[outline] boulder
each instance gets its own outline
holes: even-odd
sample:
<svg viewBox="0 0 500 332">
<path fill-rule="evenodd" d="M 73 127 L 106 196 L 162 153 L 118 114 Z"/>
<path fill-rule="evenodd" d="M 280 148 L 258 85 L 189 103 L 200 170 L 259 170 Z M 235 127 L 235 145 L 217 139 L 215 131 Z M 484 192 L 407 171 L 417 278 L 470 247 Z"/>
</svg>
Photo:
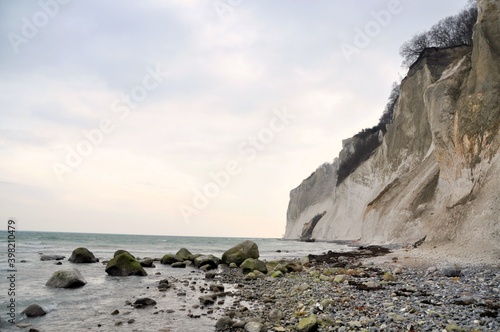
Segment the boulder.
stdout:
<svg viewBox="0 0 500 332">
<path fill-rule="evenodd" d="M 114 257 L 115 257 L 123 253 L 126 253 L 135 259 L 135 257 L 127 251 L 125 250 L 120 250 L 122 249 L 115 251 L 113 258 Z"/>
<path fill-rule="evenodd" d="M 21 314 L 25 314 L 28 317 L 38 317 L 46 315 L 46 313 L 44 309 L 40 306 L 37 304 L 31 304 L 21 312 Z"/>
<path fill-rule="evenodd" d="M 199 268 L 205 265 L 209 265 L 211 269 L 216 269 L 220 263 L 220 259 L 212 255 L 203 255 L 195 258 L 194 263 L 195 267 Z"/>
<path fill-rule="evenodd" d="M 247 240 L 231 248 L 225 252 L 222 256 L 222 261 L 227 264 L 229 264 L 233 262 L 239 265 L 248 258 L 256 259 L 260 257 L 259 252 L 257 244 L 249 240 Z"/>
<path fill-rule="evenodd" d="M 175 262 L 177 263 L 172 263 L 171 266 L 173 268 L 184 268 L 186 267 L 186 263 L 184 262 Z"/>
<path fill-rule="evenodd" d="M 92 252 L 91 252 L 86 248 L 81 247 L 76 249 L 72 252 L 71 257 L 67 260 L 73 263 L 95 263 L 99 261 L 94 255 Z"/>
<path fill-rule="evenodd" d="M 153 262 L 153 259 L 147 258 L 139 261 L 139 262 L 142 267 L 150 268 L 154 268 L 155 266 Z"/>
<path fill-rule="evenodd" d="M 141 265 L 134 257 L 124 251 L 123 253 L 119 254 L 109 261 L 109 262 L 106 266 L 105 270 L 109 275 L 114 276 L 129 276 L 131 275 L 144 276 L 148 275 Z"/>
<path fill-rule="evenodd" d="M 181 262 L 182 262 L 185 260 L 179 256 L 170 254 L 167 254 L 163 256 L 161 260 L 161 264 L 165 264 L 170 265 L 174 263 Z"/>
<path fill-rule="evenodd" d="M 78 269 L 71 269 L 67 270 L 59 270 L 53 273 L 50 279 L 46 282 L 45 286 L 55 288 L 75 288 L 83 286 L 87 283 L 81 274 Z"/>
<path fill-rule="evenodd" d="M 259 322 L 254 321 L 250 321 L 245 324 L 245 331 L 248 332 L 261 332 L 265 331 L 265 328 L 263 324 Z"/>
<path fill-rule="evenodd" d="M 59 260 L 61 260 L 65 259 L 65 256 L 59 255 L 42 255 L 40 258 L 41 261 Z"/>
<path fill-rule="evenodd" d="M 217 331 L 222 330 L 227 330 L 231 328 L 234 323 L 234 322 L 231 318 L 227 316 L 222 316 L 224 317 L 218 318 L 220 319 L 216 322 L 215 327 Z"/>
<path fill-rule="evenodd" d="M 266 264 L 266 263 L 258 259 L 248 258 L 243 262 L 241 263 L 240 267 L 245 274 L 249 272 L 253 272 L 255 270 L 259 271 L 263 273 L 267 273 L 268 271 Z"/>
<path fill-rule="evenodd" d="M 192 260 L 193 255 L 189 250 L 185 248 L 181 248 L 175 255 L 183 259 L 184 260 Z"/>
</svg>

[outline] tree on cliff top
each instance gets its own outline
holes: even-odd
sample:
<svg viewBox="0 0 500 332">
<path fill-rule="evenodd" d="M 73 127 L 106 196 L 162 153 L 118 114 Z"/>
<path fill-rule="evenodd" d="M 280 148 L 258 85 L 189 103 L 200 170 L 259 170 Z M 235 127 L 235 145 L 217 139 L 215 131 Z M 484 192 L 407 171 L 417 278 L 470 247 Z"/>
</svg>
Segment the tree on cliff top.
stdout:
<svg viewBox="0 0 500 332">
<path fill-rule="evenodd" d="M 403 58 L 403 66 L 410 67 L 416 60 L 425 48 L 436 47 L 443 48 L 464 45 L 472 45 L 472 40 L 473 28 L 477 19 L 478 11 L 475 1 L 469 1 L 468 5 L 458 14 L 441 20 L 430 28 L 429 30 L 415 35 L 408 41 L 403 44 L 400 49 L 400 54 Z"/>
</svg>

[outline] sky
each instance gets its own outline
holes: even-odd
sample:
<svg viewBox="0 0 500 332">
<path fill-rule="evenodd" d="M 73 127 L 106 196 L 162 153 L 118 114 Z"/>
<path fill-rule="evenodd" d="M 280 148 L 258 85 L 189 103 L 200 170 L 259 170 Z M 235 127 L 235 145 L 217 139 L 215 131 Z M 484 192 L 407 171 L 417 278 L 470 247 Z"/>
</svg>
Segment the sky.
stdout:
<svg viewBox="0 0 500 332">
<path fill-rule="evenodd" d="M 403 0 L 315 0 L 195 0 L 87 1 L 65 0 L 13 1 L 0 0 L 0 226 L 7 230 L 7 220 L 15 218 L 17 230 L 131 234 L 240 237 L 280 237 L 284 234 L 289 193 L 323 163 L 332 162 L 341 149 L 341 142 L 364 128 L 376 125 L 389 96 L 392 84 L 406 75 L 398 49 L 404 42 L 443 18 L 458 13 L 467 1 Z"/>
</svg>

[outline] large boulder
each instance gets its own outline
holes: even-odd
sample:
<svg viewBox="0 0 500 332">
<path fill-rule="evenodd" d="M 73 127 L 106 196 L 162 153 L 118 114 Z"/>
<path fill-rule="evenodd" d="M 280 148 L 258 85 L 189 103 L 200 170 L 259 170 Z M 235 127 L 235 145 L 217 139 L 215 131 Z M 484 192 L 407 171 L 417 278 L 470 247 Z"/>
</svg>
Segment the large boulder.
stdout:
<svg viewBox="0 0 500 332">
<path fill-rule="evenodd" d="M 142 276 L 148 275 L 141 265 L 134 257 L 124 251 L 123 253 L 119 254 L 109 261 L 105 269 L 106 273 L 112 276 L 129 276 L 133 275 Z"/>
<path fill-rule="evenodd" d="M 256 270 L 261 272 L 263 273 L 267 273 L 268 271 L 266 264 L 266 263 L 258 259 L 248 258 L 240 265 L 240 267 L 245 274 Z"/>
<path fill-rule="evenodd" d="M 221 261 L 220 259 L 212 255 L 202 255 L 195 258 L 194 263 L 195 267 L 199 268 L 205 265 L 209 265 L 211 269 L 213 269 L 217 268 Z"/>
<path fill-rule="evenodd" d="M 167 254 L 163 256 L 161 260 L 161 264 L 165 264 L 170 265 L 174 263 L 181 262 L 182 262 L 185 260 L 177 255 Z"/>
<path fill-rule="evenodd" d="M 249 240 L 247 240 L 231 248 L 225 252 L 222 256 L 222 262 L 229 264 L 233 262 L 239 266 L 244 261 L 248 258 L 256 259 L 260 257 L 259 252 L 257 244 Z"/>
<path fill-rule="evenodd" d="M 184 260 L 191 260 L 193 259 L 193 255 L 189 250 L 185 248 L 181 248 L 175 255 L 183 259 Z"/>
<path fill-rule="evenodd" d="M 40 306 L 37 304 L 31 304 L 21 312 L 21 314 L 25 314 L 28 317 L 38 317 L 46 315 L 46 313 L 44 309 Z"/>
<path fill-rule="evenodd" d="M 76 249 L 72 252 L 71 257 L 67 260 L 73 263 L 95 263 L 99 261 L 94 255 L 94 254 L 87 249 L 82 247 Z"/>
<path fill-rule="evenodd" d="M 123 253 L 126 253 L 135 259 L 135 257 L 127 251 L 125 250 L 120 249 L 116 251 L 115 252 L 113 257 L 115 257 Z"/>
<path fill-rule="evenodd" d="M 87 283 L 81 274 L 78 269 L 71 269 L 67 270 L 59 270 L 53 273 L 50 279 L 46 282 L 45 286 L 55 288 L 75 288 L 83 286 Z"/>
</svg>

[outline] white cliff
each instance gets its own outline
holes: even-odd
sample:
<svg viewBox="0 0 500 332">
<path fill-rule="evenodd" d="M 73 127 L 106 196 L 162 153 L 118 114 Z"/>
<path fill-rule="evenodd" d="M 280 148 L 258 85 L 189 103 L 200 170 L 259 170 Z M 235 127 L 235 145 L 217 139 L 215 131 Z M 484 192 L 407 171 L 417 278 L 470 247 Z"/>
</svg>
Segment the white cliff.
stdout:
<svg viewBox="0 0 500 332">
<path fill-rule="evenodd" d="M 285 238 L 296 239 L 301 236 L 304 226 L 320 213 L 327 211 L 311 231 L 311 237 L 320 240 L 360 240 L 365 243 L 412 243 L 426 236 L 426 243 L 453 243 L 463 248 L 473 245 L 481 245 L 487 250 L 500 254 L 500 100 L 500 2 L 493 0 L 478 0 L 479 14 L 473 37 L 473 47 L 463 46 L 444 49 L 426 49 L 410 70 L 401 85 L 401 93 L 395 108 L 394 119 L 383 136 L 379 133 L 372 133 L 382 140 L 380 146 L 348 176 L 339 181 L 339 167 L 353 153 L 358 137 L 343 141 L 343 150 L 333 164 L 324 164 L 290 193 Z"/>
</svg>

